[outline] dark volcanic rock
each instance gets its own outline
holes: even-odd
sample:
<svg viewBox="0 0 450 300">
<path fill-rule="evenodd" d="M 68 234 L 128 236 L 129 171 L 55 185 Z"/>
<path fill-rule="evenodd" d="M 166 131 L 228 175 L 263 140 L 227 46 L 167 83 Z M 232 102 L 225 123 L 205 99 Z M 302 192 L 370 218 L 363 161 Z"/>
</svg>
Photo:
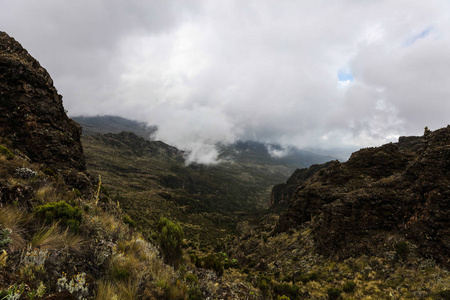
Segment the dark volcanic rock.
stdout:
<svg viewBox="0 0 450 300">
<path fill-rule="evenodd" d="M 20 44 L 4 32 L 0 32 L 0 134 L 12 141 L 14 147 L 24 152 L 32 161 L 46 164 L 56 169 L 74 169 L 80 171 L 85 171 L 85 160 L 83 154 L 82 145 L 80 141 L 81 127 L 67 116 L 62 103 L 62 97 L 58 94 L 48 73 Z"/>
<path fill-rule="evenodd" d="M 374 253 L 389 244 L 386 239 L 393 235 L 400 236 L 416 244 L 422 256 L 431 257 L 444 264 L 449 265 L 450 241 L 450 127 L 427 133 L 424 137 L 401 137 L 398 143 L 392 143 L 380 147 L 363 149 L 353 154 L 347 162 L 343 163 L 334 162 L 327 168 L 315 173 L 312 177 L 303 182 L 299 181 L 289 206 L 280 217 L 275 232 L 280 232 L 297 227 L 306 222 L 312 221 L 314 237 L 317 249 L 322 254 L 343 257 Z"/>
<path fill-rule="evenodd" d="M 289 205 L 291 199 L 296 189 L 300 186 L 310 178 L 316 173 L 321 170 L 328 167 L 334 163 L 333 161 L 322 164 L 317 164 L 313 165 L 308 168 L 298 169 L 291 175 L 285 183 L 278 184 L 273 187 L 272 191 L 269 205 L 272 210 L 281 210 L 285 208 Z"/>
</svg>

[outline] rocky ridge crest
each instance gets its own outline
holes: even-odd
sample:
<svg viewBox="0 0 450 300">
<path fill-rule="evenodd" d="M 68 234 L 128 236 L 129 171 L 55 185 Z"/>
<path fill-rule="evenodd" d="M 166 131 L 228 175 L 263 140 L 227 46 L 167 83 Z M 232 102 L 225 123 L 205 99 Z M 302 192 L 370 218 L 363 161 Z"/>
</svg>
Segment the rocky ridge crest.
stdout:
<svg viewBox="0 0 450 300">
<path fill-rule="evenodd" d="M 283 212 L 278 221 L 275 232 L 281 232 L 298 227 L 307 222 L 311 222 L 317 250 L 324 255 L 344 258 L 362 254 L 370 255 L 377 252 L 382 252 L 384 247 L 391 246 L 392 241 L 401 239 L 417 245 L 420 254 L 429 257 L 449 266 L 450 239 L 450 126 L 432 132 L 426 131 L 424 137 L 401 137 L 398 143 L 391 143 L 379 147 L 362 149 L 352 154 L 346 163 L 333 162 L 327 167 L 317 172 L 305 181 L 299 181 L 289 201 L 289 207 Z M 290 191 L 284 190 L 285 195 Z M 288 186 L 291 191 L 294 187 Z"/>
<path fill-rule="evenodd" d="M 13 38 L 4 32 L 0 32 L 0 129 L 2 136 L 10 140 L 15 148 L 20 150 L 34 162 L 43 163 L 57 170 L 74 169 L 78 171 L 85 171 L 85 166 L 82 145 L 80 140 L 81 132 L 80 126 L 68 117 L 64 109 L 61 96 L 53 85 L 53 81 L 47 71 Z"/>
</svg>

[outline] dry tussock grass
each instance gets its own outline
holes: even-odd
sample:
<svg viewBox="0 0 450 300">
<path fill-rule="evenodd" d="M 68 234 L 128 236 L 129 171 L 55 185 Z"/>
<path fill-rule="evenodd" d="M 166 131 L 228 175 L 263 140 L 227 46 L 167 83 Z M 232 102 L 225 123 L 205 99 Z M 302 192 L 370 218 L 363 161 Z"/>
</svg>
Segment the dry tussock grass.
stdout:
<svg viewBox="0 0 450 300">
<path fill-rule="evenodd" d="M 116 284 L 113 283 L 108 281 L 100 281 L 98 284 L 97 294 L 96 295 L 95 300 L 103 300 L 118 299 L 123 300 L 117 296 L 115 288 Z"/>
<path fill-rule="evenodd" d="M 82 236 L 72 233 L 68 229 L 64 230 L 60 229 L 57 222 L 49 226 L 41 227 L 34 235 L 31 241 L 32 247 L 36 248 L 61 249 L 65 249 L 69 251 L 78 252 L 82 252 L 82 247 L 85 242 Z"/>
<path fill-rule="evenodd" d="M 24 236 L 24 230 L 23 225 L 28 221 L 28 216 L 17 208 L 13 206 L 6 206 L 1 208 L 0 209 L 0 228 L 9 228 L 11 231 L 10 237 L 13 241 L 9 244 L 9 248 L 13 251 L 23 248 L 26 244 Z"/>
<path fill-rule="evenodd" d="M 35 198 L 42 206 L 42 204 L 46 204 L 50 202 L 55 202 L 59 201 L 61 197 L 55 188 L 51 186 L 44 186 L 40 188 L 35 192 Z"/>
<path fill-rule="evenodd" d="M 138 299 L 138 287 L 136 283 L 130 282 L 118 282 L 102 281 L 98 283 L 98 288 L 95 300 L 109 300 L 113 299 L 120 300 L 131 300 Z"/>
</svg>

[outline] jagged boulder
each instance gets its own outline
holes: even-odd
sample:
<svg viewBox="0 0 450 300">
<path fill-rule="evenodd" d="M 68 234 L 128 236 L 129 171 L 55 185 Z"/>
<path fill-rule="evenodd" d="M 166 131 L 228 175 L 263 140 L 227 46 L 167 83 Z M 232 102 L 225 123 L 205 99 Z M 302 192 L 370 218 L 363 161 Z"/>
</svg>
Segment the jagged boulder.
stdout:
<svg viewBox="0 0 450 300">
<path fill-rule="evenodd" d="M 82 146 L 80 139 L 81 133 L 81 127 L 67 116 L 62 103 L 62 97 L 58 93 L 48 72 L 15 40 L 4 32 L 0 32 L 0 132 L 2 136 L 10 140 L 16 149 L 20 150 L 34 162 L 44 163 L 55 169 L 62 170 L 72 169 L 79 171 L 85 171 L 85 161 Z"/>
<path fill-rule="evenodd" d="M 448 255 L 450 246 L 450 126 L 433 132 L 429 132 L 423 137 L 401 137 L 398 143 L 391 143 L 380 147 L 363 149 L 353 154 L 346 163 L 335 162 L 298 185 L 290 201 L 289 207 L 280 216 L 275 232 L 280 232 L 300 226 L 306 222 L 311 221 L 317 250 L 324 255 L 335 255 L 342 258 L 364 254 L 373 254 L 385 247 L 389 247 L 389 239 L 395 236 L 411 241 L 418 246 L 418 250 L 423 256 L 431 257 L 444 264 L 449 265 Z"/>
</svg>

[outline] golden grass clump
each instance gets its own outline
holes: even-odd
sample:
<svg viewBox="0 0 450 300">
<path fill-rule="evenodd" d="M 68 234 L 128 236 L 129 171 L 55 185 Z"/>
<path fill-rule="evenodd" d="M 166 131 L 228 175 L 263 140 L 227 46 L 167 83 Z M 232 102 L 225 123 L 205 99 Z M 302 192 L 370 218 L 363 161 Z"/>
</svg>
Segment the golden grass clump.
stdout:
<svg viewBox="0 0 450 300">
<path fill-rule="evenodd" d="M 1 254 L 0 252 L 0 269 L 5 267 L 7 265 L 8 255 L 6 251 L 5 250 L 2 250 Z"/>
<path fill-rule="evenodd" d="M 69 251 L 78 252 L 82 252 L 82 247 L 85 242 L 82 236 L 69 232 L 68 228 L 63 231 L 58 225 L 58 223 L 54 223 L 49 226 L 41 227 L 34 235 L 31 241 L 32 247 L 37 248 L 60 249 L 65 249 Z"/>
<path fill-rule="evenodd" d="M 17 208 L 13 206 L 6 206 L 1 208 L 0 209 L 0 228 L 8 228 L 11 232 L 9 236 L 12 241 L 8 246 L 12 251 L 17 250 L 22 248 L 27 244 L 23 236 L 24 232 L 23 226 L 27 220 L 27 216 Z"/>
<path fill-rule="evenodd" d="M 138 285 L 134 282 L 121 282 L 99 281 L 98 288 L 95 300 L 130 300 L 139 299 L 138 294 Z"/>
<path fill-rule="evenodd" d="M 107 236 L 115 240 L 122 240 L 125 236 L 129 235 L 129 228 L 120 220 L 119 220 L 111 214 L 103 212 L 99 212 L 99 213 L 93 216 L 87 221 L 99 227 L 103 232 Z"/>
<path fill-rule="evenodd" d="M 187 296 L 187 288 L 186 284 L 179 280 L 180 276 L 171 266 L 165 264 L 159 256 L 158 250 L 151 244 L 139 237 L 133 237 L 129 240 L 119 240 L 113 250 L 113 255 L 110 261 L 107 274 L 99 284 L 96 299 L 141 299 L 144 293 L 146 298 L 183 299 Z"/>
<path fill-rule="evenodd" d="M 35 198 L 38 202 L 40 205 L 45 204 L 51 202 L 56 202 L 60 200 L 60 196 L 59 194 L 54 187 L 46 185 L 38 189 L 35 193 Z"/>
<path fill-rule="evenodd" d="M 108 281 L 100 281 L 98 284 L 97 294 L 96 295 L 95 300 L 108 300 L 112 299 L 121 300 L 124 298 L 119 298 L 116 293 L 117 293 L 116 288 L 116 284 L 113 283 Z"/>
</svg>

